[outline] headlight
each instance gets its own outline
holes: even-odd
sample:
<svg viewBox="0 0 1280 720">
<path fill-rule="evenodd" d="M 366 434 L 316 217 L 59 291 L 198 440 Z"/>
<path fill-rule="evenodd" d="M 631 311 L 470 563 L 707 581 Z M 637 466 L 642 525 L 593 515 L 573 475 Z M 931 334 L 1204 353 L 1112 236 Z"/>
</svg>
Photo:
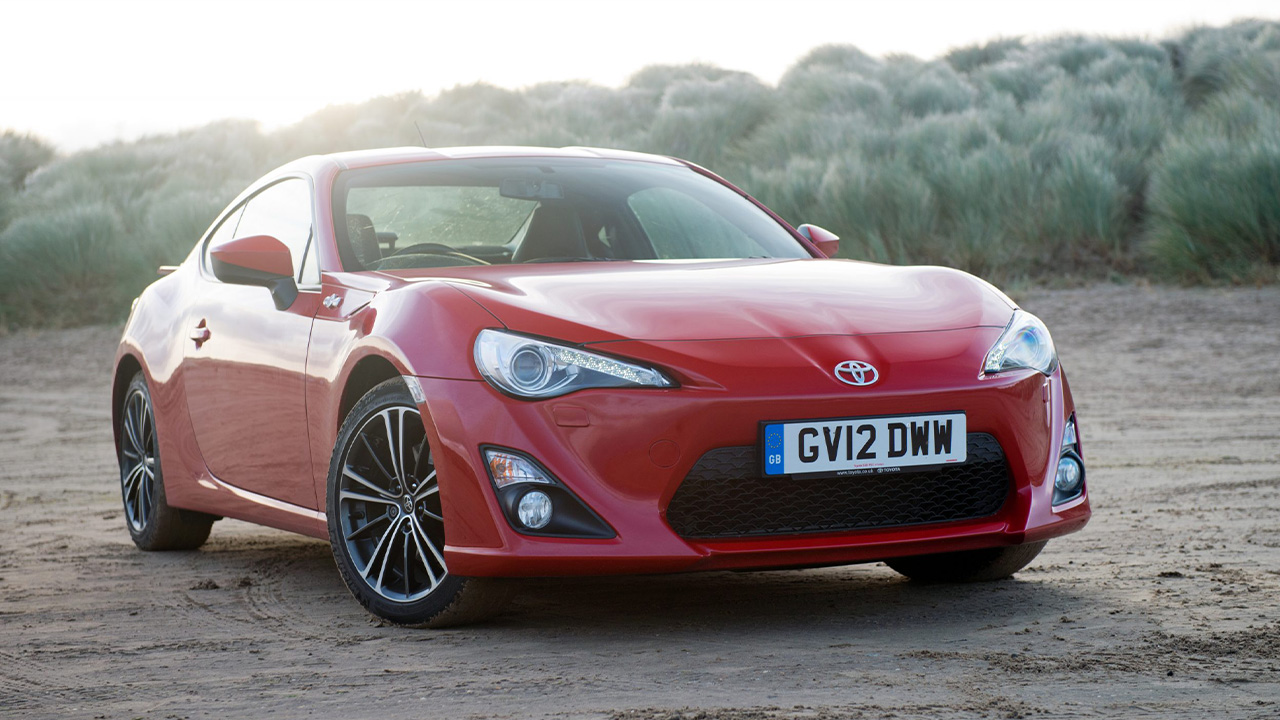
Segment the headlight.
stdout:
<svg viewBox="0 0 1280 720">
<path fill-rule="evenodd" d="M 1012 318 L 1000 337 L 986 355 L 983 369 L 985 373 L 995 373 L 1018 368 L 1034 369 L 1046 375 L 1051 374 L 1058 365 L 1058 359 L 1052 339 L 1046 326 L 1035 316 L 1022 310 L 1015 310 Z"/>
<path fill-rule="evenodd" d="M 658 370 L 571 347 L 498 330 L 487 329 L 480 332 L 475 345 L 474 354 L 478 369 L 491 384 L 508 393 L 527 398 L 548 398 L 588 388 L 629 387 L 674 387 L 675 383 Z"/>
</svg>

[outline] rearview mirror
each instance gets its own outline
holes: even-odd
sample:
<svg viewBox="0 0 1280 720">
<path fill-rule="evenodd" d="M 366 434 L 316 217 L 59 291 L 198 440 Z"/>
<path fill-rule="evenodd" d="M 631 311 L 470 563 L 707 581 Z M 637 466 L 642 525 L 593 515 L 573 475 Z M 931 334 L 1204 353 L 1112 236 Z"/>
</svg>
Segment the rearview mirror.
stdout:
<svg viewBox="0 0 1280 720">
<path fill-rule="evenodd" d="M 289 248 L 275 237 L 264 235 L 255 235 L 217 243 L 210 251 L 212 270 L 216 278 L 225 283 L 266 287 L 270 291 L 277 310 L 284 310 L 291 306 L 298 294 L 297 286 L 293 276 L 293 264 Z"/>
<path fill-rule="evenodd" d="M 505 178 L 501 180 L 499 190 L 502 197 L 527 200 L 551 200 L 564 198 L 563 188 L 560 184 L 539 179 L 515 178 Z"/>
<path fill-rule="evenodd" d="M 815 225 L 809 224 L 802 224 L 796 229 L 800 234 L 811 242 L 828 258 L 834 257 L 837 253 L 839 248 L 839 237 L 833 233 Z"/>
</svg>

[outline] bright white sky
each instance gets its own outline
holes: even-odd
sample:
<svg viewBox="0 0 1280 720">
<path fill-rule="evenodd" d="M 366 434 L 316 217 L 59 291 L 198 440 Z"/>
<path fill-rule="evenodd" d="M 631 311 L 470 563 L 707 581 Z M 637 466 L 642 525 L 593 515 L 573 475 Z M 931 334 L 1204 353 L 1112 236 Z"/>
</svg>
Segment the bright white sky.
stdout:
<svg viewBox="0 0 1280 720">
<path fill-rule="evenodd" d="M 580 79 L 610 86 L 620 85 L 646 64 L 703 62 L 749 72 L 772 84 L 797 59 L 821 43 L 850 43 L 873 55 L 902 52 L 930 59 L 954 47 L 1004 36 L 1041 37 L 1073 32 L 1158 38 L 1195 24 L 1221 25 L 1242 17 L 1280 18 L 1280 4 L 1273 0 L 879 0 L 875 2 L 816 0 L 568 0 L 408 2 L 396 0 L 91 0 L 0 0 L 0 69 L 0 128 L 36 133 L 66 150 L 194 126 L 229 117 L 258 119 L 268 128 L 291 123 L 325 106 L 410 90 L 430 93 L 479 80 L 514 89 L 544 81 Z"/>
</svg>

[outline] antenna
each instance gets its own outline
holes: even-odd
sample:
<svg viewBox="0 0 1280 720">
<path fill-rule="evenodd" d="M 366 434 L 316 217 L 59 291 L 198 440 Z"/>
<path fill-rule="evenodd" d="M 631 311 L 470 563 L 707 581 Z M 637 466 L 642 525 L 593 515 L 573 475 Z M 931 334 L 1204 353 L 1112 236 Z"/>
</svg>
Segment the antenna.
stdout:
<svg viewBox="0 0 1280 720">
<path fill-rule="evenodd" d="M 416 120 L 414 120 L 413 123 L 418 133 L 423 147 L 426 148 L 428 147 L 427 143 L 421 129 Z"/>
</svg>

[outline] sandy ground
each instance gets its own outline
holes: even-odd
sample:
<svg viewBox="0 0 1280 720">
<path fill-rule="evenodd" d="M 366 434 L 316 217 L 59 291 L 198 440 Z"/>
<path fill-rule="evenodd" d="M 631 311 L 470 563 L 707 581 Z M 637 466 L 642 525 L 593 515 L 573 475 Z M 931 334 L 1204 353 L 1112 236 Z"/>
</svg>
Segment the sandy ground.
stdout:
<svg viewBox="0 0 1280 720">
<path fill-rule="evenodd" d="M 1056 541 L 1016 580 L 962 587 L 918 586 L 880 565 L 803 571 L 527 582 L 511 611 L 485 626 L 447 631 L 407 631 L 373 624 L 342 586 L 325 543 L 233 521 L 219 522 L 208 545 L 195 553 L 145 554 L 134 549 L 124 528 L 108 422 L 108 376 L 116 328 L 15 334 L 0 338 L 0 717 L 446 717 L 683 719 L 1031 717 L 1118 716 L 1280 718 L 1280 289 L 1186 290 L 1101 286 L 1082 290 L 1026 292 L 1020 300 L 1052 327 L 1077 397 L 1095 514 L 1084 532 Z"/>
</svg>

